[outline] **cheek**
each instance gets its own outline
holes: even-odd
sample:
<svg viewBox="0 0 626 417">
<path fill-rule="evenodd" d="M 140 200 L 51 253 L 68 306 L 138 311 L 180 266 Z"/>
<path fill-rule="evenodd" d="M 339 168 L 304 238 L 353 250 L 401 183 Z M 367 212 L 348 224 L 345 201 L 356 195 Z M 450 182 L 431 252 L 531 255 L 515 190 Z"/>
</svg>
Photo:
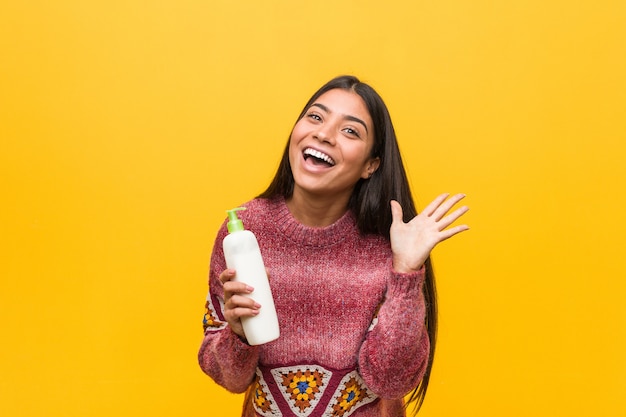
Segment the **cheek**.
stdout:
<svg viewBox="0 0 626 417">
<path fill-rule="evenodd" d="M 300 122 L 294 126 L 289 139 L 289 150 L 290 156 L 293 152 L 298 153 L 297 148 L 301 141 L 306 137 L 307 133 L 306 127 Z"/>
<path fill-rule="evenodd" d="M 355 164 L 355 168 L 360 168 L 366 165 L 370 158 L 370 152 L 369 147 L 363 146 L 357 146 L 352 148 L 349 152 L 349 156 L 350 160 Z"/>
<path fill-rule="evenodd" d="M 304 124 L 302 118 L 300 121 L 295 124 L 292 130 L 290 137 L 290 142 L 299 142 L 306 134 L 306 125 Z"/>
<path fill-rule="evenodd" d="M 292 135 L 289 140 L 289 152 L 288 150 L 290 164 L 291 163 L 293 166 L 294 161 L 299 153 L 299 151 L 297 147 L 297 140 L 295 140 L 293 134 Z"/>
</svg>

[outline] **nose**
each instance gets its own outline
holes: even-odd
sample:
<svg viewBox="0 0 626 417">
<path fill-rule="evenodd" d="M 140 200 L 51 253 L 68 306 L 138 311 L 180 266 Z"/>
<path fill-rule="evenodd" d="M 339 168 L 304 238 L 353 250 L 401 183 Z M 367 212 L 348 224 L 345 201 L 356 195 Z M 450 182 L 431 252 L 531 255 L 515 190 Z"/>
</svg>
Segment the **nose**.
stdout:
<svg viewBox="0 0 626 417">
<path fill-rule="evenodd" d="M 314 132 L 313 137 L 321 142 L 325 142 L 329 144 L 334 144 L 334 137 L 328 125 L 322 125 Z"/>
</svg>

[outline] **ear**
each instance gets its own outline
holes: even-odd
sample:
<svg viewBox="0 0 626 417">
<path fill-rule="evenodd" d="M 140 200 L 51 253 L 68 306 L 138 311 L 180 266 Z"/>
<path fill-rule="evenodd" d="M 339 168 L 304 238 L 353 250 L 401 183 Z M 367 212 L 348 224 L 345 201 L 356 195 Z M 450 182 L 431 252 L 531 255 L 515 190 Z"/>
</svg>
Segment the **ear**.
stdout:
<svg viewBox="0 0 626 417">
<path fill-rule="evenodd" d="M 366 162 L 364 169 L 362 173 L 361 178 L 367 179 L 371 177 L 373 174 L 378 168 L 380 164 L 380 159 L 381 158 L 377 157 L 371 159 Z"/>
</svg>

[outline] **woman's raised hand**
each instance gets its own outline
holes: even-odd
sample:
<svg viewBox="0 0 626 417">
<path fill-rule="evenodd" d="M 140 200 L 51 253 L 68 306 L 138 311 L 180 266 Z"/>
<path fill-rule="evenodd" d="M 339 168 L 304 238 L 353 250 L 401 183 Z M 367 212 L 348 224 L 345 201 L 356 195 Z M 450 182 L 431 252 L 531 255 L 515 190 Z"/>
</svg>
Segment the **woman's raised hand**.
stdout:
<svg viewBox="0 0 626 417">
<path fill-rule="evenodd" d="M 419 270 L 437 244 L 461 232 L 470 229 L 466 224 L 447 228 L 470 209 L 466 206 L 462 206 L 450 212 L 455 205 L 466 196 L 462 194 L 457 194 L 449 198 L 449 194 L 442 194 L 434 200 L 420 213 L 407 223 L 403 221 L 403 209 L 397 201 L 391 200 L 392 222 L 390 230 L 390 238 L 393 255 L 393 267 L 398 272 L 410 272 Z"/>
<path fill-rule="evenodd" d="M 245 336 L 241 322 L 241 317 L 249 317 L 257 315 L 261 306 L 246 295 L 252 293 L 253 288 L 245 283 L 233 281 L 237 272 L 231 269 L 226 269 L 220 274 L 219 279 L 223 283 L 224 295 L 224 316 L 233 332 L 245 340 Z"/>
</svg>

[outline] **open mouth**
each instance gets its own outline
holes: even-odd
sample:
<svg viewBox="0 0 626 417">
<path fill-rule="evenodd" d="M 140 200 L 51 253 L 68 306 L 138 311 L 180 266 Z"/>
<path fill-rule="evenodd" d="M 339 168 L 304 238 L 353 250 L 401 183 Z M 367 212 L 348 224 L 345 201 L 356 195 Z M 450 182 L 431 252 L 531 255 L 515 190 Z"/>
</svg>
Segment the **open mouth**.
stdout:
<svg viewBox="0 0 626 417">
<path fill-rule="evenodd" d="M 310 148 L 306 148 L 303 153 L 305 161 L 310 161 L 316 165 L 321 165 L 331 167 L 335 165 L 335 161 L 328 155 L 324 153 L 314 149 Z"/>
</svg>

